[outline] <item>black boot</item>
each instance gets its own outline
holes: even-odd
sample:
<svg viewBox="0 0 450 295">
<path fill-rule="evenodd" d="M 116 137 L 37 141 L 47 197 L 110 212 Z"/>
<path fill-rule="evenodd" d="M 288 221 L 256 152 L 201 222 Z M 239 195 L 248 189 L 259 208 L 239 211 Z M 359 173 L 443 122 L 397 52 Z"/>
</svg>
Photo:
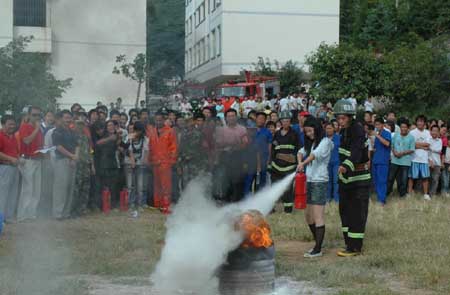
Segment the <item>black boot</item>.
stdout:
<svg viewBox="0 0 450 295">
<path fill-rule="evenodd" d="M 286 206 L 285 204 L 284 209 L 284 213 L 290 213 L 288 214 L 293 213 L 293 206 Z"/>
<path fill-rule="evenodd" d="M 325 225 L 317 227 L 315 229 L 316 234 L 315 235 L 316 244 L 314 248 L 313 253 L 320 253 L 322 249 L 323 239 L 324 241 L 325 229 Z"/>
</svg>

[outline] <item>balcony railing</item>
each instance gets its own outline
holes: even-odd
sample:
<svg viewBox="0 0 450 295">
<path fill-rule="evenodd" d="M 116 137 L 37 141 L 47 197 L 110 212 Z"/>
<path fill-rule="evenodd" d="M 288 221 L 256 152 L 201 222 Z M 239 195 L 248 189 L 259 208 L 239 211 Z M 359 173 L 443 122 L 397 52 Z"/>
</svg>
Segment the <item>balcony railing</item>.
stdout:
<svg viewBox="0 0 450 295">
<path fill-rule="evenodd" d="M 14 0 L 14 26 L 25 26 L 42 27 L 46 27 L 46 0 Z"/>
</svg>

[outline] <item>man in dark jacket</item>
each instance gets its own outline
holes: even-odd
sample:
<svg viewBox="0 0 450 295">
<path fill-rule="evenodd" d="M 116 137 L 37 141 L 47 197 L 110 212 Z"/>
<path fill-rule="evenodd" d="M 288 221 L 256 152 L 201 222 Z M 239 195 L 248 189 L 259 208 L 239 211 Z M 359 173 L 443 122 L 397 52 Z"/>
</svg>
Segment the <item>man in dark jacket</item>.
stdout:
<svg viewBox="0 0 450 295">
<path fill-rule="evenodd" d="M 366 223 L 368 214 L 369 196 L 369 190 L 371 179 L 369 168 L 368 149 L 365 131 L 362 124 L 354 120 L 356 109 L 352 104 L 345 100 L 341 100 L 336 103 L 334 110 L 336 116 L 341 127 L 341 144 L 339 150 L 340 159 L 339 176 L 339 189 L 340 199 L 339 208 L 342 225 L 342 229 L 346 245 L 346 249 L 337 253 L 340 257 L 349 257 L 359 255 L 362 249 Z"/>
</svg>

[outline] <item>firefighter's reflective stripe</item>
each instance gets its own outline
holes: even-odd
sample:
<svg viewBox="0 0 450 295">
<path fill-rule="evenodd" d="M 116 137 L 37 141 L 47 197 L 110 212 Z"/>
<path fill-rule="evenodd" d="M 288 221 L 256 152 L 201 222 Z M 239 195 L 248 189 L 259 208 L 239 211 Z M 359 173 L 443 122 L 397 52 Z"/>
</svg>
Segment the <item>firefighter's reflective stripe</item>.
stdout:
<svg viewBox="0 0 450 295">
<path fill-rule="evenodd" d="M 343 164 L 343 165 L 347 165 L 351 170 L 351 171 L 355 171 L 355 167 L 353 163 L 348 159 L 344 161 Z"/>
<path fill-rule="evenodd" d="M 283 203 L 284 207 L 293 207 L 294 205 L 294 203 Z"/>
<path fill-rule="evenodd" d="M 359 181 L 363 181 L 370 180 L 371 178 L 371 176 L 369 172 L 368 174 L 364 174 L 351 177 L 346 178 L 341 174 L 339 175 L 339 179 L 345 184 L 347 184 Z"/>
<path fill-rule="evenodd" d="M 364 233 L 356 233 L 348 232 L 348 237 L 355 239 L 364 239 Z"/>
<path fill-rule="evenodd" d="M 275 150 L 286 149 L 288 149 L 295 150 L 295 146 L 293 145 L 279 145 L 275 147 Z"/>
<path fill-rule="evenodd" d="M 347 150 L 343 148 L 339 148 L 339 154 L 341 154 L 345 156 L 350 157 L 351 155 L 351 151 Z"/>
<path fill-rule="evenodd" d="M 278 166 L 275 162 L 272 162 L 272 168 L 277 170 L 281 172 L 284 172 L 291 171 L 296 169 L 297 165 L 292 165 L 284 167 L 282 167 Z"/>
<path fill-rule="evenodd" d="M 349 231 L 349 227 L 342 227 L 342 232 L 347 233 Z"/>
</svg>

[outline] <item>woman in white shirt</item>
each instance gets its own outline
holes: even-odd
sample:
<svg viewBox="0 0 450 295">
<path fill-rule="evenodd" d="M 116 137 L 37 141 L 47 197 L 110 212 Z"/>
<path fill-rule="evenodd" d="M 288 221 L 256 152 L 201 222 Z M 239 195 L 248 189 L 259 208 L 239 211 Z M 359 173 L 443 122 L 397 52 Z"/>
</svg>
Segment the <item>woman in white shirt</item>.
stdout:
<svg viewBox="0 0 450 295">
<path fill-rule="evenodd" d="M 328 173 L 328 166 L 333 148 L 333 142 L 327 137 L 319 121 L 310 115 L 304 123 L 305 141 L 305 147 L 300 150 L 298 154 L 298 171 L 302 172 L 306 170 L 307 186 L 307 206 L 305 214 L 306 221 L 310 229 L 315 240 L 315 247 L 303 255 L 306 258 L 322 257 L 322 245 L 325 233 L 325 223 L 324 218 L 325 206 L 327 199 L 329 174 Z"/>
</svg>

